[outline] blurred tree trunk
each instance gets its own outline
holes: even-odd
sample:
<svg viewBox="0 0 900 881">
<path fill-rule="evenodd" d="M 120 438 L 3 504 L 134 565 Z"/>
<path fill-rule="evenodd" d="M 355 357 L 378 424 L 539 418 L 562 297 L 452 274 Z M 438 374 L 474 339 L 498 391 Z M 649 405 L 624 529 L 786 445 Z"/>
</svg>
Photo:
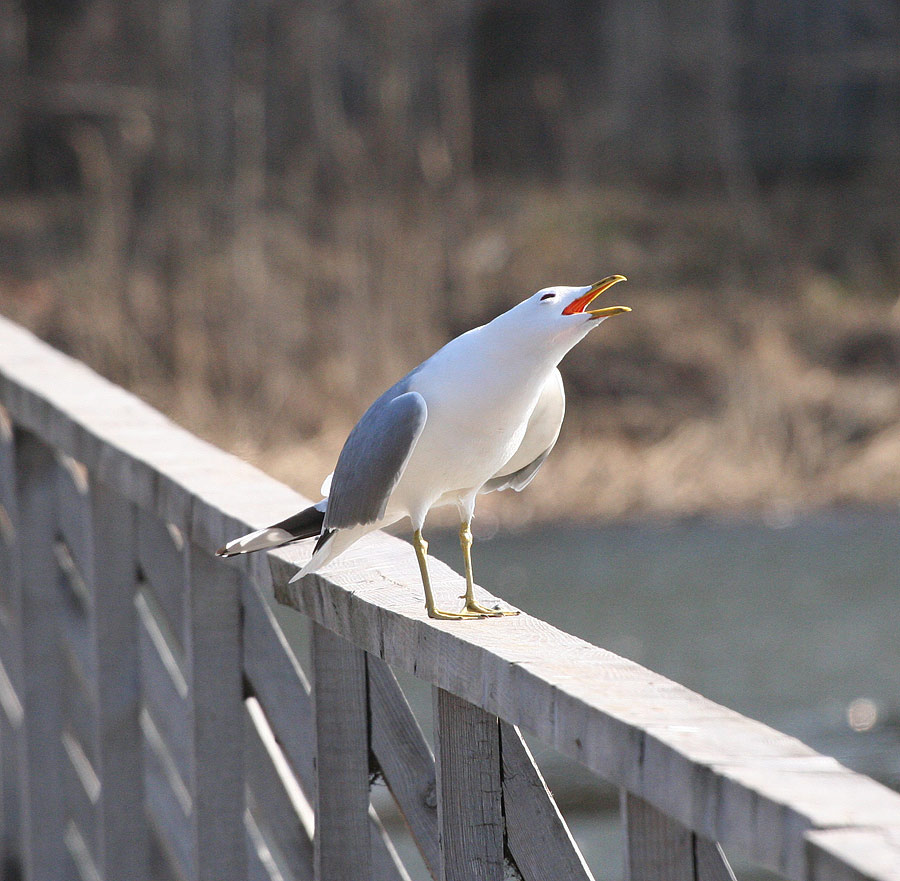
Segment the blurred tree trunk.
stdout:
<svg viewBox="0 0 900 881">
<path fill-rule="evenodd" d="M 236 0 L 190 0 L 192 64 L 191 77 L 194 108 L 193 126 L 195 143 L 193 147 L 196 175 L 203 189 L 205 206 L 213 235 L 229 235 L 233 229 L 235 161 L 235 108 Z"/>
<path fill-rule="evenodd" d="M 0 80 L 4 85 L 4 95 L 0 105 L 0 169 L 11 162 L 14 151 L 18 148 L 22 140 L 22 108 L 25 67 L 25 21 L 23 13 L 16 3 L 5 0 L 0 6 Z"/>
</svg>

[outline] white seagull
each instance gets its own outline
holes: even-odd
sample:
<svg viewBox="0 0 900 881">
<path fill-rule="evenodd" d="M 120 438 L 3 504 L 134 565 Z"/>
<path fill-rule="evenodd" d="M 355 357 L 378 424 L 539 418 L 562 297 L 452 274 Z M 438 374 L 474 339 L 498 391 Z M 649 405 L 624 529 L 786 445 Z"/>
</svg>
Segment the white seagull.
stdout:
<svg viewBox="0 0 900 881">
<path fill-rule="evenodd" d="M 470 526 L 478 494 L 511 488 L 519 492 L 531 481 L 555 445 L 564 416 L 565 400 L 562 379 L 557 367 L 564 355 L 607 317 L 632 310 L 625 306 L 588 309 L 601 293 L 626 278 L 614 274 L 590 286 L 544 288 L 488 323 L 458 336 L 409 373 L 376 400 L 363 415 L 346 440 L 332 475 L 322 485 L 322 501 L 280 522 L 227 543 L 217 554 L 227 556 L 276 547 L 306 538 L 318 537 L 312 556 L 291 581 L 318 571 L 367 533 L 409 517 L 424 588 L 427 614 L 434 619 L 454 620 L 516 614 L 489 608 L 474 600 L 471 555 L 472 536 Z M 462 612 L 447 612 L 436 608 L 427 567 L 427 543 L 421 533 L 430 508 L 455 503 L 461 520 L 459 532 L 467 585 Z"/>
</svg>

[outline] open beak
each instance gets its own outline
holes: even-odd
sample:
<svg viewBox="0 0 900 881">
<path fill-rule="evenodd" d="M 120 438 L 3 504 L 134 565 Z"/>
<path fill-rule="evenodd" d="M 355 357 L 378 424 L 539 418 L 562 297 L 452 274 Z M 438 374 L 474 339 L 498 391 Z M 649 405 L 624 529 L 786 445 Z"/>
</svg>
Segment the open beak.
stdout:
<svg viewBox="0 0 900 881">
<path fill-rule="evenodd" d="M 630 307 L 618 305 L 592 310 L 587 308 L 593 301 L 609 288 L 618 283 L 627 280 L 623 275 L 612 275 L 590 286 L 586 293 L 572 302 L 564 309 L 562 314 L 567 315 L 583 313 L 590 315 L 592 320 L 632 311 Z"/>
</svg>

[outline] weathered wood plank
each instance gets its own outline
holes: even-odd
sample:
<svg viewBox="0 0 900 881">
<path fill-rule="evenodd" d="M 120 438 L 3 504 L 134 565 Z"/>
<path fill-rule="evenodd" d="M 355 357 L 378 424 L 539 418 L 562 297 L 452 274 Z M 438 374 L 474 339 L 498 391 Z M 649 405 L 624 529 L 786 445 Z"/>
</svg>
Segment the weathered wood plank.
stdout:
<svg viewBox="0 0 900 881">
<path fill-rule="evenodd" d="M 501 720 L 500 727 L 503 776 L 503 800 L 509 849 L 525 881 L 541 881 L 548 878 L 564 878 L 573 881 L 593 881 L 593 877 L 564 820 L 529 750 L 517 728 Z"/>
<path fill-rule="evenodd" d="M 23 714 L 22 707 L 3 662 L 0 660 L 0 752 L 0 826 L 0 860 L 5 859 L 11 864 L 19 864 L 21 860 L 20 850 L 21 828 L 21 809 L 18 760 L 23 750 L 20 739 Z"/>
<path fill-rule="evenodd" d="M 315 727 L 310 685 L 307 678 L 262 594 L 260 586 L 249 578 L 242 578 L 244 662 L 246 676 L 270 723 L 273 731 L 311 804 L 315 803 Z"/>
<path fill-rule="evenodd" d="M 432 877 L 438 878 L 440 874 L 440 854 L 438 834 L 437 799 L 434 758 L 423 734 L 390 668 L 382 661 L 370 655 L 367 659 L 369 682 L 371 725 L 371 748 L 385 777 L 385 781 L 394 797 Z"/>
<path fill-rule="evenodd" d="M 21 742 L 23 711 L 20 694 L 14 683 L 22 684 L 21 663 L 18 628 L 19 566 L 17 536 L 16 468 L 12 425 L 5 408 L 0 405 L 0 858 L 15 864 L 20 863 L 21 825 L 20 778 L 18 763 L 25 749 Z"/>
<path fill-rule="evenodd" d="M 140 656 L 142 695 L 148 712 L 172 756 L 180 776 L 187 786 L 192 774 L 193 758 L 188 703 L 188 686 L 180 669 L 170 655 L 165 658 L 166 642 L 154 630 L 155 624 L 154 617 L 145 603 L 143 595 L 139 595 L 136 602 L 139 619 L 138 632 L 138 645 Z"/>
<path fill-rule="evenodd" d="M 502 881 L 504 874 L 504 824 L 503 820 L 499 730 L 497 718 L 437 687 L 434 691 L 434 712 L 438 809 L 441 850 L 441 881 Z"/>
<path fill-rule="evenodd" d="M 880 785 L 843 769 L 831 760 L 826 774 L 809 773 L 822 758 L 797 740 L 719 706 L 646 669 L 562 633 L 526 615 L 504 620 L 502 629 L 476 621 L 457 626 L 424 620 L 411 586 L 416 583 L 415 562 L 407 547 L 395 554 L 391 540 L 374 535 L 363 540 L 332 565 L 327 577 L 310 577 L 301 586 L 284 584 L 295 569 L 282 551 L 271 554 L 278 598 L 345 634 L 367 650 L 524 728 L 609 780 L 629 789 L 704 837 L 736 847 L 761 864 L 792 877 L 803 878 L 802 830 L 819 826 L 884 822 L 884 816 L 900 816 L 900 797 Z M 432 575 L 437 592 L 460 590 L 461 580 L 434 564 Z M 829 795 L 832 785 L 862 787 L 871 797 L 837 801 Z M 794 773 L 795 786 L 785 785 L 784 770 Z M 765 818 L 764 825 L 744 822 L 749 815 Z M 776 774 L 764 771 L 782 762 Z"/>
<path fill-rule="evenodd" d="M 57 522 L 57 534 L 62 538 L 69 561 L 63 573 L 72 575 L 70 587 L 80 605 L 85 605 L 90 598 L 85 594 L 89 589 L 84 583 L 92 565 L 92 544 L 90 506 L 86 473 L 84 467 L 69 456 L 60 456 L 55 474 Z"/>
<path fill-rule="evenodd" d="M 393 674 L 384 662 L 369 656 L 368 661 L 372 724 L 372 748 L 386 780 L 433 876 L 438 877 L 440 872 L 434 763 L 430 750 Z M 518 731 L 501 720 L 504 805 L 509 847 L 524 879 L 558 878 L 588 879 L 592 877 Z"/>
<path fill-rule="evenodd" d="M 310 803 L 315 803 L 316 784 L 314 743 L 315 735 L 313 704 L 307 679 L 257 586 L 244 579 L 243 601 L 244 605 L 245 671 L 256 696 L 265 712 L 274 734 Z M 396 879 L 405 877 L 403 870 L 374 811 L 370 808 L 369 817 L 373 878 Z M 260 579 L 266 583 L 267 574 Z"/>
<path fill-rule="evenodd" d="M 370 805 L 368 812 L 371 855 L 372 861 L 372 881 L 412 881 L 407 873 L 374 808 Z"/>
<path fill-rule="evenodd" d="M 93 598 L 91 617 L 93 650 L 96 659 L 94 756 L 101 787 L 98 805 L 99 839 L 95 860 L 98 870 L 104 879 L 125 878 L 140 881 L 148 877 L 148 844 L 145 818 L 140 721 L 141 688 L 137 631 L 135 549 L 135 513 L 132 505 L 97 480 L 90 487 L 91 518 L 93 526 L 93 556 L 91 577 Z"/>
<path fill-rule="evenodd" d="M 182 635 L 184 631 L 186 587 L 186 569 L 184 540 L 180 531 L 155 516 L 139 511 L 136 530 L 137 561 L 171 632 L 177 640 L 178 655 L 183 653 Z"/>
<path fill-rule="evenodd" d="M 625 881 L 735 881 L 734 875 L 719 845 L 698 836 L 641 799 L 623 792 L 621 799 L 622 820 L 625 839 Z"/>
<path fill-rule="evenodd" d="M 193 809 L 191 816 L 194 857 L 193 877 L 200 881 L 242 881 L 246 876 L 246 850 L 244 844 L 244 802 L 243 739 L 244 709 L 242 697 L 242 658 L 239 578 L 234 570 L 224 570 L 206 553 L 192 544 L 187 550 L 189 557 L 188 602 L 185 641 L 193 755 L 191 786 Z"/>
<path fill-rule="evenodd" d="M 24 875 L 32 881 L 51 881 L 64 877 L 67 858 L 64 840 L 63 761 L 60 686 L 61 668 L 56 627 L 56 567 L 52 551 L 56 525 L 55 508 L 56 460 L 52 450 L 28 432 L 17 432 L 16 439 L 19 550 L 21 555 L 18 605 L 21 655 L 23 722 L 22 754 L 20 760 Z"/>
<path fill-rule="evenodd" d="M 356 546 L 322 576 L 287 589 L 284 583 L 297 568 L 290 562 L 310 552 L 303 548 L 270 553 L 281 598 L 375 655 L 518 725 L 709 838 L 736 847 L 763 864 L 800 880 L 806 871 L 803 831 L 832 826 L 878 826 L 900 817 L 900 796 L 838 767 L 814 768 L 820 758 L 797 741 L 717 706 L 644 669 L 567 636 L 525 615 L 499 622 L 479 621 L 450 625 L 423 619 L 415 564 L 408 547 L 374 534 Z M 0 320 L 0 396 L 14 421 L 80 461 L 141 508 L 180 527 L 186 538 L 210 551 L 227 538 L 291 513 L 305 500 L 241 462 L 188 435 L 143 404 L 4 320 Z M 461 580 L 436 563 L 432 575 L 440 596 L 460 594 Z"/>
<path fill-rule="evenodd" d="M 12 583 L 17 576 L 16 545 L 16 524 L 17 518 L 15 450 L 13 426 L 5 407 L 0 404 L 0 609 L 9 614 L 12 601 Z"/>
<path fill-rule="evenodd" d="M 623 830 L 625 838 L 625 881 L 696 881 L 693 840 L 693 833 L 665 815 L 646 802 L 627 793 L 623 793 L 621 801 Z"/>
<path fill-rule="evenodd" d="M 268 853 L 267 846 L 259 830 L 255 825 L 252 815 L 245 816 L 245 824 L 247 828 L 246 845 L 248 856 L 248 870 L 247 881 L 285 881 L 284 877 Z"/>
<path fill-rule="evenodd" d="M 806 832 L 807 850 L 807 881 L 900 881 L 900 825 L 887 828 L 839 828 Z"/>
<path fill-rule="evenodd" d="M 267 859 L 275 863 L 285 878 L 312 881 L 314 860 L 313 843 L 298 809 L 288 792 L 265 742 L 265 734 L 272 740 L 271 730 L 266 732 L 267 723 L 260 705 L 251 698 L 247 703 L 244 726 L 245 762 L 247 770 L 248 808 L 256 828 L 256 849 L 267 851 Z"/>
<path fill-rule="evenodd" d="M 97 805 L 100 787 L 99 780 L 80 742 L 67 731 L 63 733 L 63 744 L 65 756 L 62 771 L 63 785 L 58 797 L 63 799 L 66 811 L 65 827 L 75 826 L 79 832 L 79 841 L 84 845 L 93 863 L 99 837 L 99 829 Z"/>
<path fill-rule="evenodd" d="M 312 646 L 317 755 L 317 784 L 315 846 L 315 881 L 343 878 L 367 879 L 373 876 L 368 813 L 369 799 L 368 719 L 366 687 L 366 663 L 364 653 L 325 628 L 314 626 Z"/>
<path fill-rule="evenodd" d="M 192 807 L 190 794 L 178 775 L 163 743 L 149 716 L 145 713 L 142 717 L 142 728 L 144 735 L 144 785 L 147 802 L 147 814 L 155 830 L 156 838 L 162 852 L 173 867 L 173 875 L 180 879 L 189 879 L 193 873 L 193 854 L 190 819 Z"/>
<path fill-rule="evenodd" d="M 695 856 L 697 881 L 736 881 L 734 873 L 721 847 L 717 842 L 713 842 L 695 833 Z"/>
</svg>

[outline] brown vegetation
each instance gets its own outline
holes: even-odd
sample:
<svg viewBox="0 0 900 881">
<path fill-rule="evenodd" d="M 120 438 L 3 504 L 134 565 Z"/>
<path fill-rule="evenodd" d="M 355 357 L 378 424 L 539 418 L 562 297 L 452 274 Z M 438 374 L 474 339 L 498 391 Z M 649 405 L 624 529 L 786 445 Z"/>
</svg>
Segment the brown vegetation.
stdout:
<svg viewBox="0 0 900 881">
<path fill-rule="evenodd" d="M 900 497 L 900 267 L 897 6 L 880 0 L 845 16 L 837 3 L 742 4 L 718 0 L 683 7 L 664 3 L 475 3 L 269 2 L 264 10 L 227 0 L 29 2 L 0 6 L 0 66 L 9 82 L 0 113 L 0 309 L 211 438 L 315 495 L 348 429 L 371 398 L 445 341 L 547 284 L 587 282 L 613 271 L 630 276 L 622 292 L 635 313 L 609 323 L 564 361 L 570 413 L 558 448 L 527 494 L 487 500 L 483 510 L 513 511 L 515 518 L 621 516 L 750 510 L 775 512 L 840 503 L 893 505 Z"/>
<path fill-rule="evenodd" d="M 714 195 L 675 198 L 643 190 L 498 186 L 398 201 L 371 196 L 298 221 L 298 207 L 241 217 L 231 249 L 198 249 L 168 292 L 152 274 L 116 261 L 110 207 L 7 205 L 4 230 L 57 220 L 84 241 L 77 258 L 39 263 L 3 280 L 3 310 L 119 382 L 123 382 L 191 428 L 248 458 L 313 496 L 332 465 L 348 428 L 373 396 L 451 336 L 476 325 L 546 283 L 579 283 L 615 270 L 630 275 L 620 294 L 636 311 L 608 323 L 563 362 L 570 407 L 560 444 L 533 485 L 521 497 L 488 499 L 482 511 L 516 520 L 562 516 L 581 518 L 747 511 L 785 512 L 834 504 L 894 504 L 900 497 L 900 320 L 891 287 L 898 255 L 878 249 L 878 190 L 868 190 L 867 246 L 826 274 L 821 253 L 842 236 L 863 236 L 860 218 L 844 208 L 850 188 L 835 189 L 829 202 L 816 190 L 771 191 L 765 204 L 788 203 L 791 212 L 769 211 L 766 248 L 748 249 L 738 210 Z"/>
</svg>

